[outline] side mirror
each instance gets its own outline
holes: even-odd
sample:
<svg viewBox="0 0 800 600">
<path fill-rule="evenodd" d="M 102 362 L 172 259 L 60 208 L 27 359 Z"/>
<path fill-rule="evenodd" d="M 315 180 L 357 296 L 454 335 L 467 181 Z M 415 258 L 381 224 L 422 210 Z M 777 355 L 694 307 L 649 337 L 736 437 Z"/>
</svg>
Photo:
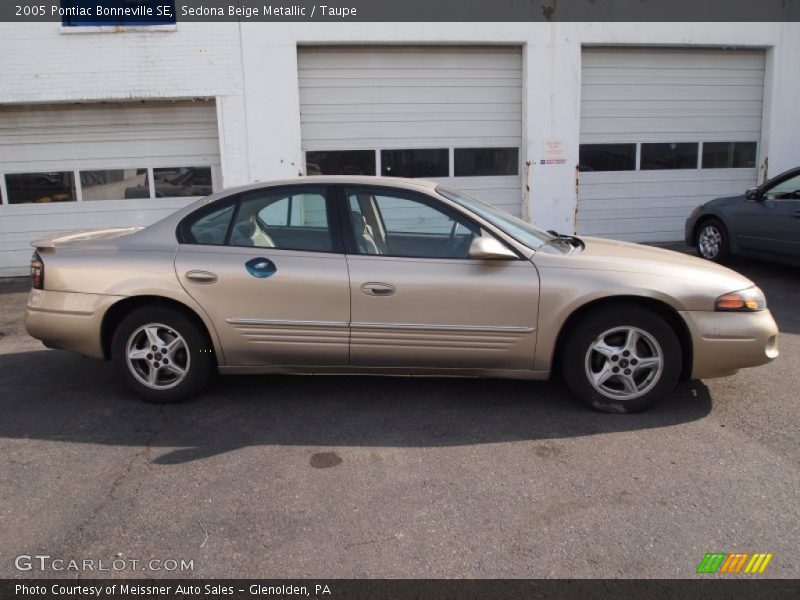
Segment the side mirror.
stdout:
<svg viewBox="0 0 800 600">
<path fill-rule="evenodd" d="M 484 260 L 516 260 L 518 256 L 495 238 L 486 236 L 482 236 L 474 238 L 470 245 L 468 254 L 469 258 Z"/>
<path fill-rule="evenodd" d="M 758 188 L 751 188 L 753 189 L 749 189 L 745 192 L 745 196 L 747 200 L 754 201 L 760 201 L 760 198 L 761 199 L 759 195 Z"/>
</svg>

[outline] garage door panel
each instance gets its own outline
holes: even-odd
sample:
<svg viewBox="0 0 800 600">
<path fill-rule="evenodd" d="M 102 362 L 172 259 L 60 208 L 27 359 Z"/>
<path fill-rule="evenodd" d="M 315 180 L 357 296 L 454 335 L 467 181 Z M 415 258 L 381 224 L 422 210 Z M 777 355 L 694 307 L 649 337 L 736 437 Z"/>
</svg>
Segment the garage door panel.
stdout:
<svg viewBox="0 0 800 600">
<path fill-rule="evenodd" d="M 763 107 L 764 51 L 686 48 L 682 49 L 645 48 L 585 48 L 582 54 L 581 144 L 707 142 L 760 142 Z M 683 223 L 691 208 L 715 197 L 739 194 L 756 183 L 756 168 L 706 169 L 695 168 L 593 172 L 582 172 L 579 177 L 578 232 L 641 241 L 681 240 L 683 236 Z"/>
<path fill-rule="evenodd" d="M 303 149 L 309 151 L 508 147 L 521 148 L 522 120 L 522 56 L 520 47 L 485 46 L 455 47 L 362 47 L 299 48 L 298 58 Z M 521 176 L 504 176 L 486 177 L 451 177 L 438 179 L 477 195 L 516 214 L 521 212 Z"/>
<path fill-rule="evenodd" d="M 677 129 L 684 133 L 693 133 L 687 140 L 698 141 L 697 133 L 713 133 L 718 132 L 722 129 L 726 133 L 730 131 L 744 131 L 758 133 L 761 123 L 760 115 L 747 117 L 718 115 L 714 117 L 669 117 L 665 116 L 655 123 L 648 117 L 633 117 L 587 118 L 582 123 L 582 129 L 588 135 L 610 133 L 614 134 L 622 131 L 639 134 L 656 133 L 673 133 Z M 674 142 L 680 140 L 673 136 Z"/>
<path fill-rule="evenodd" d="M 178 101 L 121 102 L 0 107 L 0 174 L 157 168 L 210 167 L 213 174 L 218 172 L 220 161 L 216 104 L 206 100 Z M 113 187 L 116 195 L 131 182 L 113 186 L 98 185 L 91 190 L 84 188 L 84 201 L 79 203 L 77 189 L 72 201 L 3 205 L 0 209 L 0 235 L 4 241 L 0 253 L 0 274 L 22 274 L 27 271 L 31 251 L 30 240 L 60 231 L 101 227 L 147 226 L 195 200 L 189 197 L 113 200 L 88 200 Z M 144 187 L 136 192 L 147 194 L 150 188 Z M 135 185 L 140 185 L 144 179 L 143 173 Z"/>
<path fill-rule="evenodd" d="M 298 67 L 302 76 L 306 70 L 313 69 L 324 70 L 329 68 L 344 69 L 376 69 L 381 71 L 391 69 L 434 69 L 438 70 L 450 68 L 459 69 L 521 69 L 522 62 L 520 53 L 510 56 L 507 47 L 475 46 L 460 46 L 440 47 L 420 46 L 392 47 L 388 46 L 312 47 L 304 47 L 298 57 Z"/>
<path fill-rule="evenodd" d="M 656 69 L 707 70 L 732 69 L 736 70 L 745 69 L 764 70 L 764 58 L 763 51 L 755 50 L 745 50 L 727 51 L 711 49 L 707 50 L 694 48 L 642 48 L 638 49 L 622 48 L 594 48 L 586 47 L 582 59 L 583 68 L 606 67 L 618 70 L 641 69 L 649 70 Z"/>
</svg>

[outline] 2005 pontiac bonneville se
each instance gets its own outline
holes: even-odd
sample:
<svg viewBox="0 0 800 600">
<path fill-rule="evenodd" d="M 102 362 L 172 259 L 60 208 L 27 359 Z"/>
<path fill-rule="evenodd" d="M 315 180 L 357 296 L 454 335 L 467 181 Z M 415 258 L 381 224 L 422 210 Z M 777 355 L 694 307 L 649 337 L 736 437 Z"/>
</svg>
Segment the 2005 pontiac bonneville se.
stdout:
<svg viewBox="0 0 800 600">
<path fill-rule="evenodd" d="M 777 357 L 777 328 L 759 288 L 735 271 L 683 254 L 628 243 L 548 233 L 462 192 L 425 181 L 370 177 L 322 176 L 240 187 L 207 197 L 148 227 L 63 234 L 33 242 L 32 281 L 25 319 L 28 332 L 49 346 L 100 359 L 112 359 L 133 389 L 150 402 L 175 402 L 199 392 L 214 373 L 360 373 L 388 375 L 468 376 L 545 379 L 558 367 L 574 394 L 597 409 L 614 412 L 639 412 L 663 399 L 680 379 L 728 376 L 743 368 L 764 364 Z"/>
</svg>

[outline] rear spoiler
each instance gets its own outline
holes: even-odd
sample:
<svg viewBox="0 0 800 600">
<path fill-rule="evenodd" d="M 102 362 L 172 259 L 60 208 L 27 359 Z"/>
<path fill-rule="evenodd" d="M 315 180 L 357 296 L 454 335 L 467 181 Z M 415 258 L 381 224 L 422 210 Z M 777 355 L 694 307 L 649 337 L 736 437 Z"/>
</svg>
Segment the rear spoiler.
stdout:
<svg viewBox="0 0 800 600">
<path fill-rule="evenodd" d="M 75 242 L 91 240 L 112 239 L 128 235 L 142 229 L 142 227 L 127 227 L 125 228 L 113 228 L 101 229 L 81 230 L 69 232 L 61 232 L 50 236 L 37 239 L 31 242 L 31 246 L 38 249 L 53 249 L 60 245 Z"/>
</svg>

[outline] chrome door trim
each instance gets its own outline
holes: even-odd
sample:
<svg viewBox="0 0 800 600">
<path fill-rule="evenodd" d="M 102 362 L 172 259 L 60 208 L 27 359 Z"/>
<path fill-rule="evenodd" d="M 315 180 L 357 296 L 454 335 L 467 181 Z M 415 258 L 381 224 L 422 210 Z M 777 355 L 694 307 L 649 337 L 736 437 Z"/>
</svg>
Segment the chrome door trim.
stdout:
<svg viewBox="0 0 800 600">
<path fill-rule="evenodd" d="M 315 321 L 293 320 L 279 320 L 251 318 L 227 318 L 226 322 L 233 325 L 267 325 L 290 326 L 309 326 L 332 327 L 347 327 L 349 323 L 338 321 Z"/>
<path fill-rule="evenodd" d="M 420 324 L 398 323 L 373 323 L 362 322 L 350 324 L 351 328 L 358 329 L 371 329 L 375 328 L 388 329 L 402 329 L 435 330 L 470 331 L 500 333 L 531 333 L 537 330 L 533 327 L 501 326 L 481 326 L 450 324 L 446 325 Z"/>
</svg>

